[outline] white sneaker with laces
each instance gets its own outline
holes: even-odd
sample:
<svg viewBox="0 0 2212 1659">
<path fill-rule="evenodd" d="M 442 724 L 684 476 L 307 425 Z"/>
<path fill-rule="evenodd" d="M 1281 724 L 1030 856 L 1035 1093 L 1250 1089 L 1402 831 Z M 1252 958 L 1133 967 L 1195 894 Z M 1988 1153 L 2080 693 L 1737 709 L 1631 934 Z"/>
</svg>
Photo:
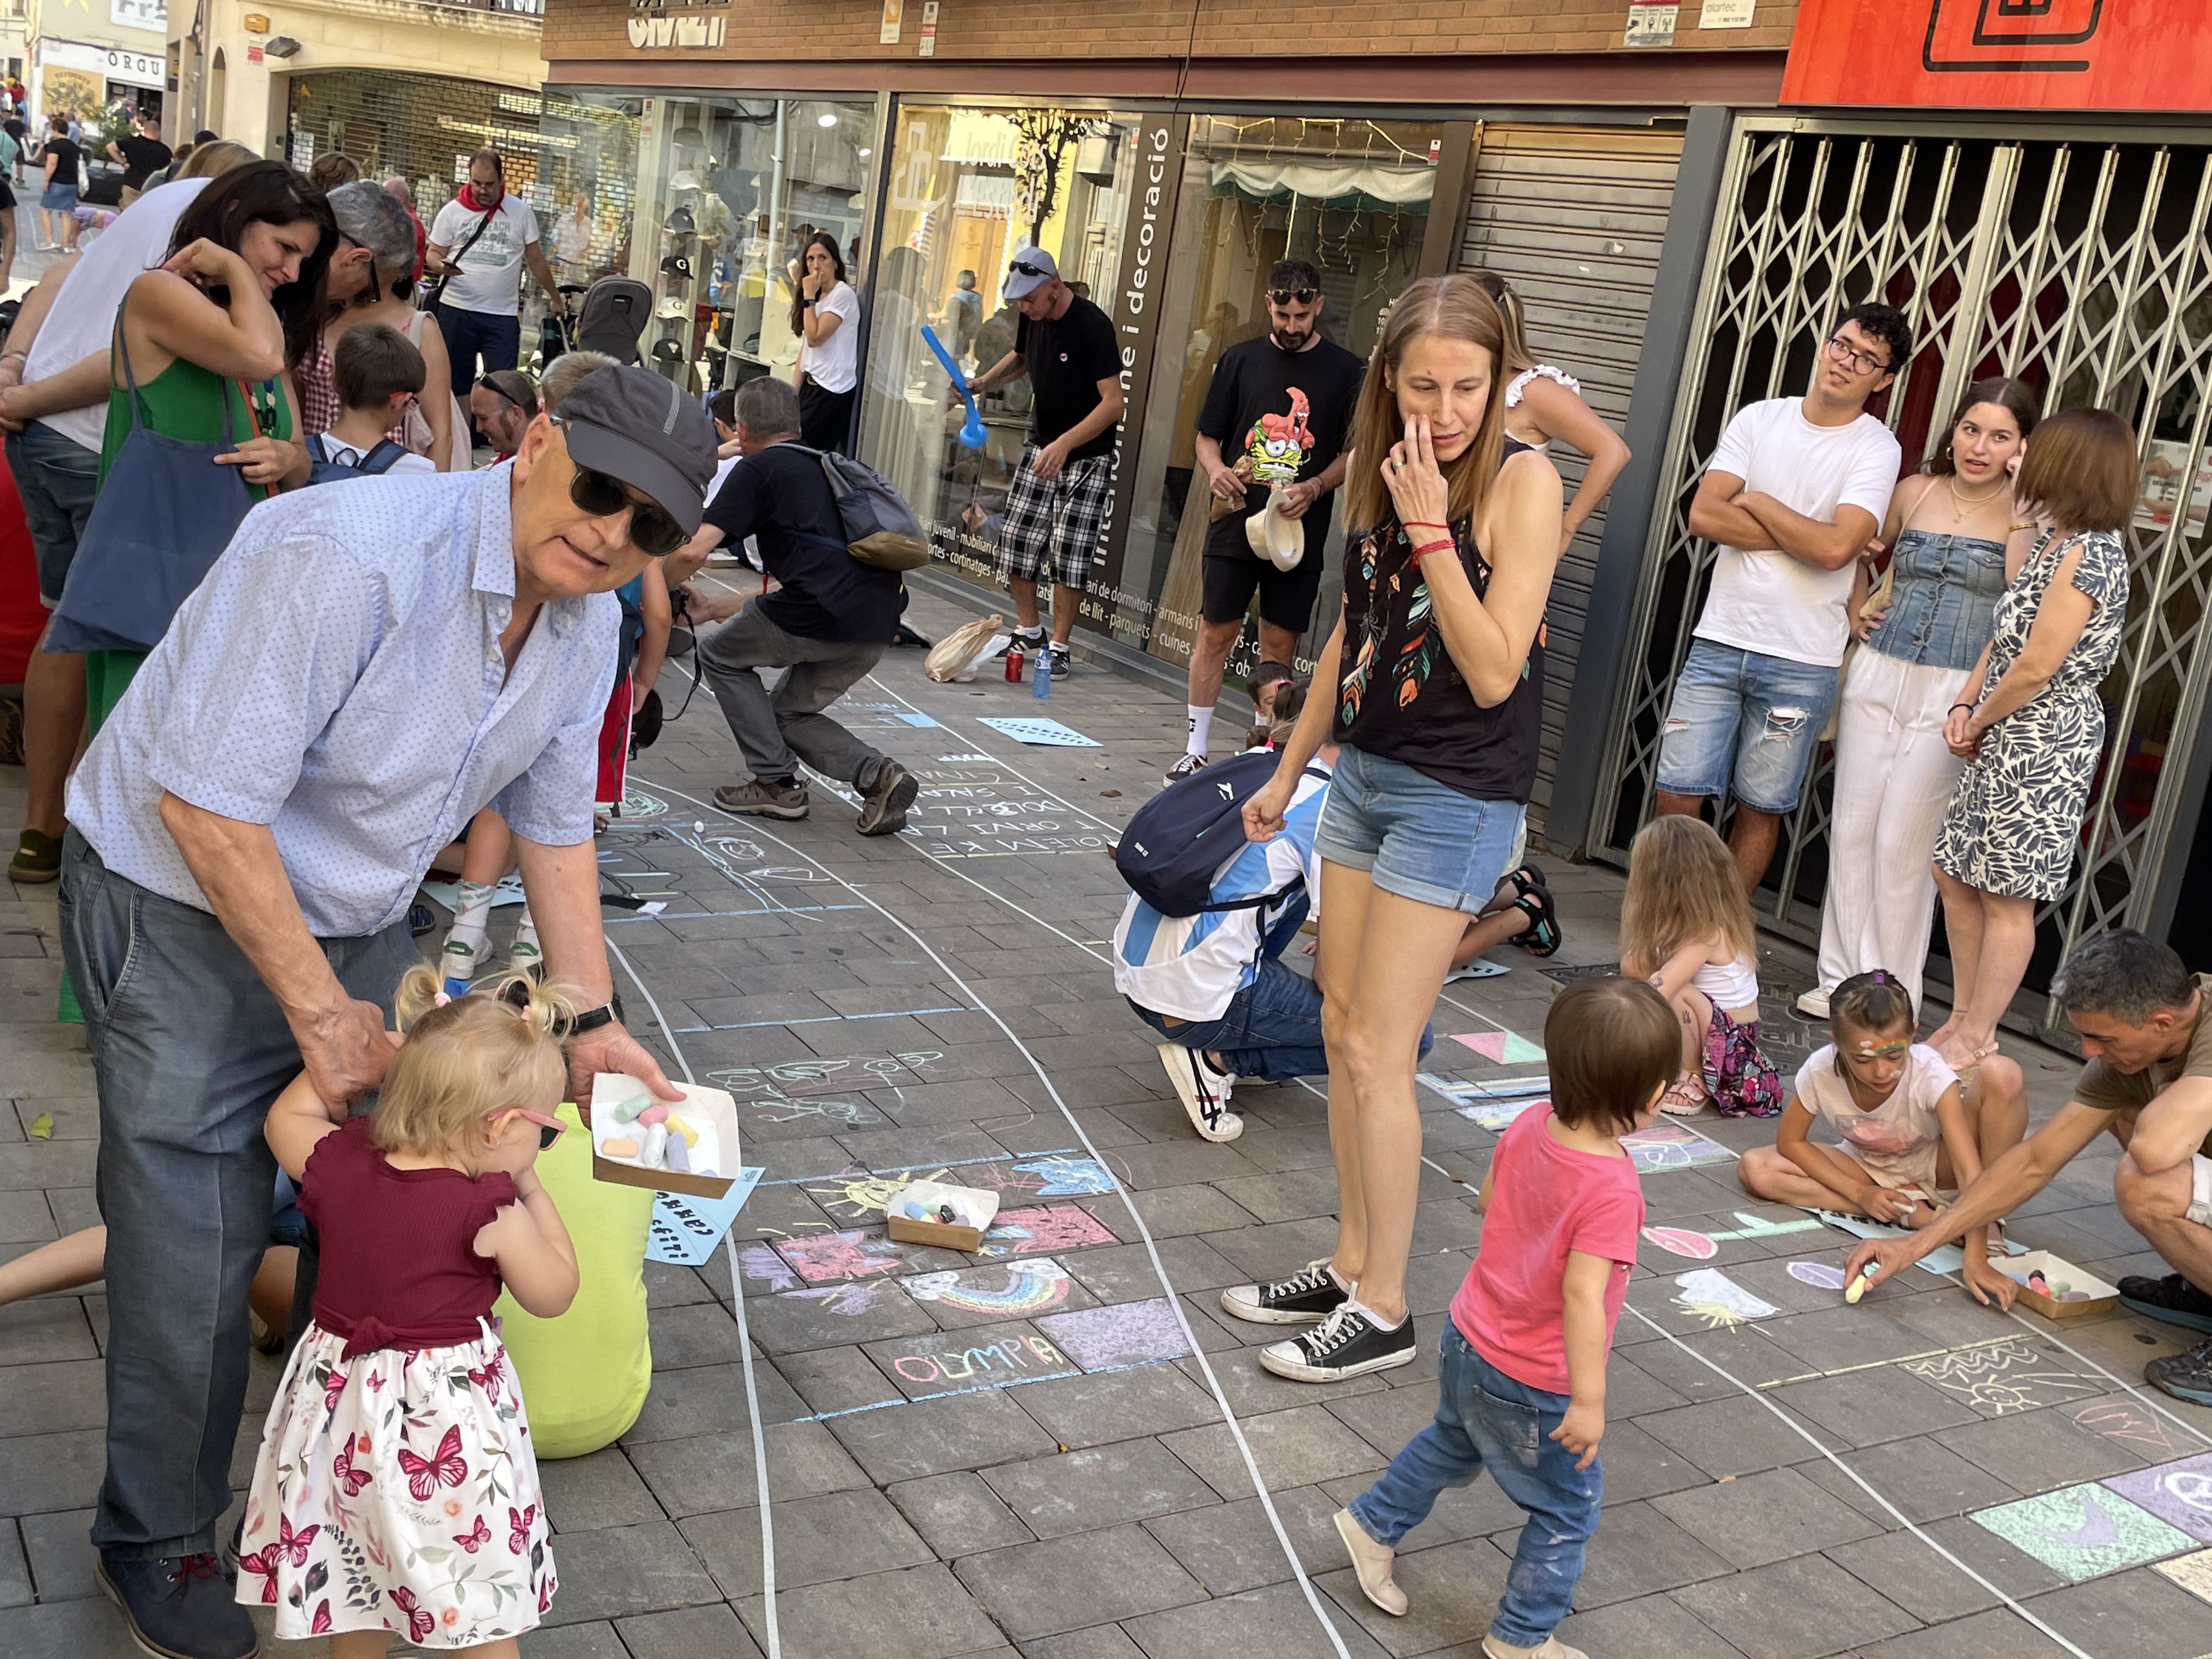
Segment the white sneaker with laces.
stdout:
<svg viewBox="0 0 2212 1659">
<path fill-rule="evenodd" d="M 1194 1128 L 1206 1141 L 1218 1143 L 1236 1140 L 1243 1130 L 1242 1118 L 1227 1109 L 1236 1076 L 1210 1066 L 1202 1052 L 1170 1042 L 1157 1045 L 1158 1054 Z"/>
<path fill-rule="evenodd" d="M 1830 994 L 1827 990 L 1817 987 L 1798 996 L 1794 1005 L 1796 1012 L 1811 1018 L 1826 1019 L 1830 1013 Z"/>
</svg>

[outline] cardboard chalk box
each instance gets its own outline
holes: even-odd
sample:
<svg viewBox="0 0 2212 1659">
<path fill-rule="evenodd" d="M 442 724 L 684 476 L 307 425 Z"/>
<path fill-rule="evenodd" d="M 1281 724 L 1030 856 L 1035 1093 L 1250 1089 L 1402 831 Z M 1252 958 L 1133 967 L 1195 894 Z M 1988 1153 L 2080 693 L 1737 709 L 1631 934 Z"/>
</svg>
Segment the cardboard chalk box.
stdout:
<svg viewBox="0 0 2212 1659">
<path fill-rule="evenodd" d="M 2119 1290 L 2048 1251 L 2036 1250 L 2005 1258 L 1992 1258 L 1991 1264 L 2021 1285 L 2018 1301 L 2051 1320 L 2066 1320 L 2102 1311 L 2116 1304 Z M 2039 1273 L 2053 1293 L 2047 1294 L 2029 1285 L 2030 1275 Z M 2082 1293 L 2069 1298 L 2068 1292 Z"/>
<path fill-rule="evenodd" d="M 885 1207 L 887 1231 L 893 1241 L 945 1248 L 968 1253 L 977 1252 L 1000 1206 L 998 1192 L 917 1180 L 891 1196 Z M 933 1212 L 949 1205 L 957 1214 L 954 1222 L 915 1218 L 902 1212 L 909 1202 L 917 1202 Z"/>
<path fill-rule="evenodd" d="M 738 1128 L 733 1098 L 725 1091 L 677 1083 L 684 1096 L 683 1104 L 669 1103 L 672 1113 L 681 1116 L 698 1133 L 698 1145 L 690 1149 L 689 1160 L 695 1168 L 715 1170 L 712 1176 L 646 1166 L 635 1160 L 609 1156 L 603 1148 L 610 1138 L 639 1139 L 641 1133 L 635 1123 L 617 1123 L 612 1106 L 646 1087 L 641 1081 L 621 1073 L 599 1073 L 594 1079 L 591 1128 L 595 1180 L 700 1197 L 720 1198 L 726 1195 L 738 1176 Z"/>
</svg>

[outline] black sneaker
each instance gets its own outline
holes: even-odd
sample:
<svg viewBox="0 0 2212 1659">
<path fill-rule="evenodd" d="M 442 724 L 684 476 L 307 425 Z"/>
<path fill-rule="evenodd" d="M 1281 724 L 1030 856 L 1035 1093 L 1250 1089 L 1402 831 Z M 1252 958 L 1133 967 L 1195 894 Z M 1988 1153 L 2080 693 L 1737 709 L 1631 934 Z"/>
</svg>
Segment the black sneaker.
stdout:
<svg viewBox="0 0 2212 1659">
<path fill-rule="evenodd" d="M 1348 1300 L 1316 1328 L 1299 1336 L 1261 1348 L 1258 1362 L 1268 1371 L 1294 1380 L 1324 1382 L 1342 1380 L 1410 1364 L 1417 1357 L 1417 1338 L 1410 1315 L 1395 1329 L 1382 1329 L 1368 1310 Z"/>
<path fill-rule="evenodd" d="M 2127 1309 L 2162 1322 L 2212 1333 L 2212 1298 L 2178 1273 L 2158 1279 L 2143 1276 L 2125 1276 L 2118 1281 L 2119 1302 Z"/>
<path fill-rule="evenodd" d="M 1329 1257 L 1315 1261 L 1297 1274 L 1284 1280 L 1234 1286 L 1222 1291 L 1221 1305 L 1231 1316 L 1252 1322 L 1282 1325 L 1319 1323 L 1350 1298 L 1329 1271 Z"/>
<path fill-rule="evenodd" d="M 1164 774 L 1164 781 L 1170 785 L 1189 776 L 1204 769 L 1208 763 L 1206 756 L 1185 752 Z"/>
<path fill-rule="evenodd" d="M 1024 656 L 1032 658 L 1038 650 L 1044 647 L 1047 637 L 1042 627 L 1032 635 L 1018 629 L 1011 631 L 1006 646 L 993 654 L 993 659 L 1005 657 L 1017 647 L 1021 649 Z"/>
<path fill-rule="evenodd" d="M 1055 680 L 1068 678 L 1073 672 L 1069 647 L 1054 642 L 1050 647 L 1051 677 Z"/>
<path fill-rule="evenodd" d="M 2187 1352 L 2151 1360 L 2145 1364 L 2144 1376 L 2150 1384 L 2177 1398 L 2197 1405 L 2212 1407 L 2212 1341 L 2207 1341 Z"/>
<path fill-rule="evenodd" d="M 895 834 L 905 826 L 908 811 L 919 793 L 919 781 L 895 760 L 883 759 L 873 781 L 864 796 L 856 826 L 861 835 L 872 836 Z"/>
<path fill-rule="evenodd" d="M 258 1637 L 244 1607 L 236 1603 L 234 1580 L 223 1571 L 213 1553 L 153 1559 L 119 1559 L 102 1552 L 94 1570 L 98 1583 L 121 1610 L 138 1645 L 161 1659 L 251 1659 L 258 1650 Z"/>
</svg>

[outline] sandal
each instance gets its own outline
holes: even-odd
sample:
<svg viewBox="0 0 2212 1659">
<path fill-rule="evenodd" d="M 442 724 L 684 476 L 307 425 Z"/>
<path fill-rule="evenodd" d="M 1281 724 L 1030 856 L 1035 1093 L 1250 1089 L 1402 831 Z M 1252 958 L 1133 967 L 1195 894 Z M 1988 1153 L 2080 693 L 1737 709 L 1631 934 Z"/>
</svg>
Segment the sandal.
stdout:
<svg viewBox="0 0 2212 1659">
<path fill-rule="evenodd" d="M 1701 1080 L 1684 1073 L 1666 1091 L 1659 1102 L 1662 1114 L 1678 1116 L 1692 1116 L 1700 1113 L 1708 1101 Z"/>
<path fill-rule="evenodd" d="M 1563 943 L 1563 934 L 1558 922 L 1554 904 L 1548 890 L 1538 884 L 1513 899 L 1510 908 L 1520 909 L 1529 919 L 1530 926 L 1510 941 L 1537 957 L 1547 957 L 1556 953 Z"/>
<path fill-rule="evenodd" d="M 1540 868 L 1531 863 L 1526 863 L 1504 876 L 1501 880 L 1512 885 L 1517 896 L 1525 896 L 1534 890 L 1542 889 L 1548 891 L 1545 874 Z"/>
</svg>

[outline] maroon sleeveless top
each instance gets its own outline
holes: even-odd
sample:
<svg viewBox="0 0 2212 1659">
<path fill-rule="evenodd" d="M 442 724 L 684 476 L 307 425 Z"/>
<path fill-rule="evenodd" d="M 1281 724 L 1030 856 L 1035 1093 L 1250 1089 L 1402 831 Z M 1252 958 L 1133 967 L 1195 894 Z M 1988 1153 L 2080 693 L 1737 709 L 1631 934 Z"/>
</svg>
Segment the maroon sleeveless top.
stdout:
<svg viewBox="0 0 2212 1659">
<path fill-rule="evenodd" d="M 304 1169 L 299 1206 L 318 1229 L 321 1267 L 313 1307 L 316 1323 L 347 1340 L 346 1358 L 387 1348 L 419 1349 L 474 1342 L 502 1286 L 496 1263 L 474 1252 L 474 1238 L 517 1194 L 512 1176 L 496 1170 L 475 1177 L 447 1169 L 402 1170 L 392 1166 L 369 1138 L 368 1117 L 356 1116 L 318 1142 Z"/>
</svg>

